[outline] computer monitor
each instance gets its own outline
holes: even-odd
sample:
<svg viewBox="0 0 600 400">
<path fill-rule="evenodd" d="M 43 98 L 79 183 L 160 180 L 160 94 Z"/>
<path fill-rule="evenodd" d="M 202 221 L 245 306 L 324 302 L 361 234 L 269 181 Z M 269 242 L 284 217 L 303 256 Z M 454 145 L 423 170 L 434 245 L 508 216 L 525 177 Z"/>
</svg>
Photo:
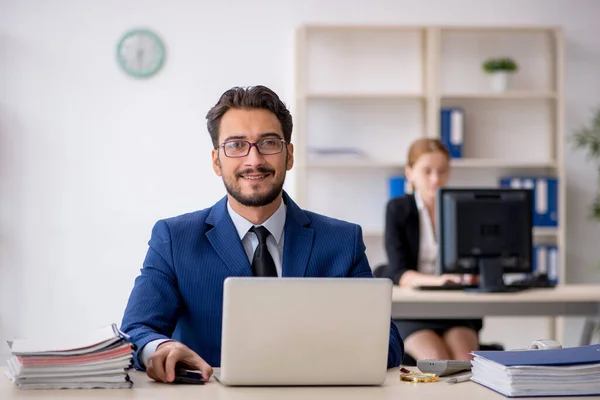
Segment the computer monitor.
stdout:
<svg viewBox="0 0 600 400">
<path fill-rule="evenodd" d="M 438 191 L 436 208 L 438 225 L 437 233 L 439 248 L 437 270 L 438 274 L 479 274 L 479 287 L 473 291 L 488 292 L 500 292 L 509 291 L 504 283 L 504 273 L 532 273 L 532 226 L 533 216 L 532 191 L 528 189 L 493 188 L 487 189 L 457 189 L 443 188 Z"/>
</svg>

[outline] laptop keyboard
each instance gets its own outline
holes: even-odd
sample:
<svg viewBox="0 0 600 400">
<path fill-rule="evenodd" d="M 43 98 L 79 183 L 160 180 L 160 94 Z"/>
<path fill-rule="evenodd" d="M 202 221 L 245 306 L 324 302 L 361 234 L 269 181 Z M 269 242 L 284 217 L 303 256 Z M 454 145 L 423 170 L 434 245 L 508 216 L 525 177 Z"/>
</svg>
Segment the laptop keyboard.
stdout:
<svg viewBox="0 0 600 400">
<path fill-rule="evenodd" d="M 416 286 L 413 288 L 417 290 L 430 291 L 464 291 L 470 289 L 476 289 L 480 286 L 476 285 L 467 285 L 454 284 L 450 285 L 426 285 Z M 518 285 L 506 285 L 506 292 L 516 292 L 529 289 L 534 286 Z"/>
</svg>

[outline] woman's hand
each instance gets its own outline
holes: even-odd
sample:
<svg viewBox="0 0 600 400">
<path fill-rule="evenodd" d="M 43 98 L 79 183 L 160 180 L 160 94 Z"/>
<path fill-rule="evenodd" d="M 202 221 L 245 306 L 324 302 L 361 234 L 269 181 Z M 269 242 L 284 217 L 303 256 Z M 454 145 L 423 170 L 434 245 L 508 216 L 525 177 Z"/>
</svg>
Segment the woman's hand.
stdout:
<svg viewBox="0 0 600 400">
<path fill-rule="evenodd" d="M 444 274 L 439 276 L 438 283 L 441 285 L 450 285 L 454 284 L 463 285 L 476 285 L 478 282 L 478 275 L 466 274 Z"/>
<path fill-rule="evenodd" d="M 443 274 L 438 277 L 438 283 L 441 287 L 441 285 L 445 285 L 462 284 L 463 282 L 463 275 L 457 274 Z"/>
</svg>

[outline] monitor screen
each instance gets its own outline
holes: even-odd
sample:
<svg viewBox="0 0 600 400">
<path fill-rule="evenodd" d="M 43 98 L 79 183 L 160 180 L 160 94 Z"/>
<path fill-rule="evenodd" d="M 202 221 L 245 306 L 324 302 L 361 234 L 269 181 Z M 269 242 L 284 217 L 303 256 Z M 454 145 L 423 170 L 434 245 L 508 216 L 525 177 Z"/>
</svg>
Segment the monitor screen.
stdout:
<svg viewBox="0 0 600 400">
<path fill-rule="evenodd" d="M 438 274 L 480 274 L 480 285 L 492 282 L 481 282 L 484 273 L 481 269 L 486 268 L 487 278 L 502 279 L 502 274 L 515 272 L 524 273 L 532 273 L 532 228 L 533 214 L 532 191 L 528 189 L 440 189 L 437 200 L 438 240 L 439 245 Z"/>
</svg>

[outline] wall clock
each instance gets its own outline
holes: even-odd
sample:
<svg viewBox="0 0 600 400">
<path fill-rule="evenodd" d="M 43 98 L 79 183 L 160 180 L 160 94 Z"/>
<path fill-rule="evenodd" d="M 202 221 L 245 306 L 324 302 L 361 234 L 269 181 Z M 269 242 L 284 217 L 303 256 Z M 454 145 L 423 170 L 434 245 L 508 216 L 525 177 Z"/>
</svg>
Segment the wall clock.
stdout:
<svg viewBox="0 0 600 400">
<path fill-rule="evenodd" d="M 122 70 L 132 77 L 139 78 L 148 78 L 156 74 L 162 68 L 165 58 L 165 47 L 162 41 L 157 34 L 147 29 L 134 29 L 124 34 L 117 46 L 117 59 Z"/>
</svg>

